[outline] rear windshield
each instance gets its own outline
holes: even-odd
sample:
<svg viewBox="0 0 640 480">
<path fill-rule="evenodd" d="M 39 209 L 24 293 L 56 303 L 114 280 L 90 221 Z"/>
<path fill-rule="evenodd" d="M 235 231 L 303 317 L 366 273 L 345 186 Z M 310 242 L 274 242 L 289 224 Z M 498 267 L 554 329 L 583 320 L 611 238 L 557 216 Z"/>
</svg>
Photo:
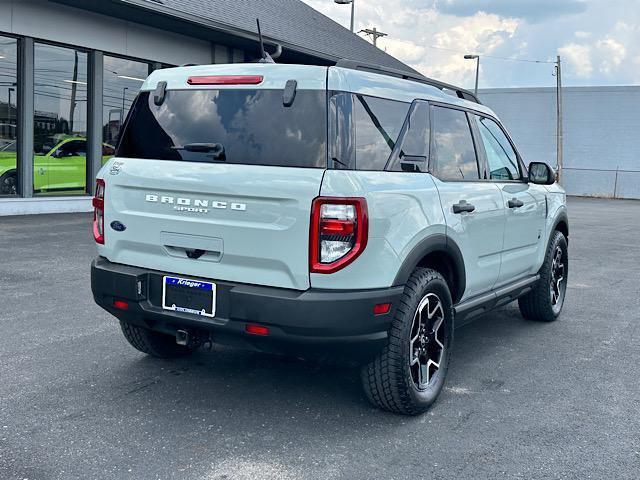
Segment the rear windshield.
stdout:
<svg viewBox="0 0 640 480">
<path fill-rule="evenodd" d="M 326 91 L 299 90 L 292 105 L 288 107 L 283 106 L 283 90 L 240 90 L 168 90 L 162 106 L 155 106 L 152 93 L 142 92 L 137 99 L 125 127 L 117 153 L 121 157 L 162 160 L 301 167 L 326 168 L 327 160 Z"/>
</svg>

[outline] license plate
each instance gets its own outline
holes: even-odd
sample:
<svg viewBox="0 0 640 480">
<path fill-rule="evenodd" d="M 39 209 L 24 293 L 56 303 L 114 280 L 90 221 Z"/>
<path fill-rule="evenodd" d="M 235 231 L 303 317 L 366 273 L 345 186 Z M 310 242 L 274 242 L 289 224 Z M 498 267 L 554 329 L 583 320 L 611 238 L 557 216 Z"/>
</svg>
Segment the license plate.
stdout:
<svg viewBox="0 0 640 480">
<path fill-rule="evenodd" d="M 202 316 L 209 317 L 214 317 L 216 308 L 216 284 L 214 283 L 197 280 L 168 276 L 163 276 L 163 288 L 162 303 L 163 309 Z"/>
</svg>

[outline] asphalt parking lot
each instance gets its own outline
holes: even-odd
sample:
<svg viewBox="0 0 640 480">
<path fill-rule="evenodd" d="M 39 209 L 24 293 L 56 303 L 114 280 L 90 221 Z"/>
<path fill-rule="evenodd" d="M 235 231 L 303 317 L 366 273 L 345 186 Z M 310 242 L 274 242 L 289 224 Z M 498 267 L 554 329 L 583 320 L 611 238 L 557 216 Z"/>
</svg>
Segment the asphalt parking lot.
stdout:
<svg viewBox="0 0 640 480">
<path fill-rule="evenodd" d="M 456 331 L 453 359 L 446 389 L 430 412 L 414 419 L 377 411 L 365 401 L 356 371 L 221 347 L 176 362 L 146 358 L 127 344 L 113 319 L 92 303 L 88 266 L 95 252 L 89 231 L 87 214 L 0 218 L 0 479 L 242 479 L 574 478 L 638 479 L 640 468 L 640 202 L 584 199 L 570 199 L 570 274 L 567 304 L 559 322 L 540 325 L 523 320 L 512 304 Z"/>
</svg>

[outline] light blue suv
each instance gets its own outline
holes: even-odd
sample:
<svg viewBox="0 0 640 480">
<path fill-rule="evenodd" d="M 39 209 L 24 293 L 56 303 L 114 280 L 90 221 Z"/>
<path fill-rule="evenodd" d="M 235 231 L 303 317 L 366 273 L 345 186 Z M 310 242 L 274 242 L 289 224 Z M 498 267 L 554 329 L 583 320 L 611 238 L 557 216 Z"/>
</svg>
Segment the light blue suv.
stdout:
<svg viewBox="0 0 640 480">
<path fill-rule="evenodd" d="M 419 76 L 343 60 L 334 67 L 263 64 L 194 66 L 156 71 L 146 80 L 126 122 L 116 154 L 98 174 L 93 227 L 99 255 L 92 264 L 92 290 L 96 302 L 119 319 L 125 337 L 138 350 L 161 358 L 189 354 L 200 346 L 219 343 L 289 354 L 360 362 L 363 384 L 369 399 L 378 407 L 405 414 L 420 414 L 433 403 L 444 385 L 451 353 L 453 328 L 478 315 L 518 299 L 522 314 L 531 320 L 554 321 L 559 315 L 565 298 L 568 272 L 568 224 L 565 195 L 547 164 L 531 163 L 528 170 L 497 116 L 467 91 Z"/>
</svg>

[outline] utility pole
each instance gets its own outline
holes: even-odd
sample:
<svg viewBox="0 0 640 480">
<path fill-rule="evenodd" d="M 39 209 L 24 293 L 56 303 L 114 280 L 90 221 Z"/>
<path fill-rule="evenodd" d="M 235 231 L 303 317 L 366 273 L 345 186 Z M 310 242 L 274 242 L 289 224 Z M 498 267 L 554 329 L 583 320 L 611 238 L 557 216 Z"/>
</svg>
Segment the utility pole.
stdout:
<svg viewBox="0 0 640 480">
<path fill-rule="evenodd" d="M 120 125 L 121 127 L 124 123 L 125 115 L 125 96 L 126 92 L 129 88 L 128 87 L 124 87 L 123 89 L 122 100 L 122 105 L 121 116 Z"/>
<path fill-rule="evenodd" d="M 359 31 L 358 33 L 364 33 L 367 35 L 372 37 L 373 41 L 373 45 L 377 47 L 377 39 L 383 37 L 388 36 L 388 34 L 378 31 L 376 27 L 371 28 L 373 29 L 364 29 Z"/>
<path fill-rule="evenodd" d="M 16 90 L 12 87 L 8 87 L 8 96 L 7 113 L 7 117 L 9 125 L 11 125 L 11 116 L 12 116 L 11 112 L 12 98 L 12 93 Z"/>
<path fill-rule="evenodd" d="M 73 76 L 72 85 L 70 104 L 69 125 L 69 134 L 73 134 L 74 128 L 74 118 L 76 106 L 76 101 L 78 78 L 78 53 L 79 52 L 75 51 Z"/>
<path fill-rule="evenodd" d="M 555 70 L 556 68 L 557 92 L 557 158 L 558 180 L 559 184 L 561 182 L 563 169 L 563 115 L 562 92 L 561 58 L 558 54 Z"/>
</svg>

